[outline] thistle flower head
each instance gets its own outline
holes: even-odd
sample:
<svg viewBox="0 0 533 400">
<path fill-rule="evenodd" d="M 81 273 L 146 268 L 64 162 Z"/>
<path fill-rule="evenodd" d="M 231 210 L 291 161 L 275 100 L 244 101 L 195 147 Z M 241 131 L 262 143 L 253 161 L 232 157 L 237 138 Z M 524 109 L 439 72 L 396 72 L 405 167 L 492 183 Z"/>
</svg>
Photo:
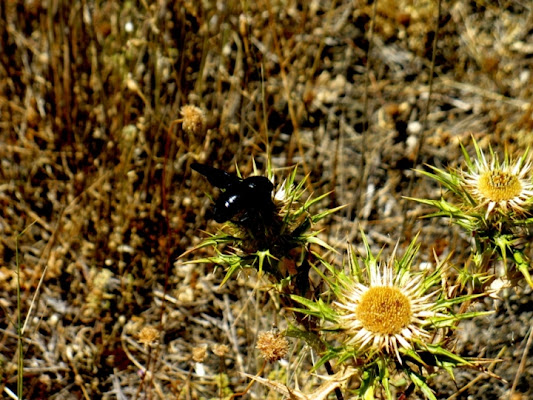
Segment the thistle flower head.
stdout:
<svg viewBox="0 0 533 400">
<path fill-rule="evenodd" d="M 358 398 L 374 398 L 373 393 L 383 388 L 387 394 L 390 390 L 389 376 L 393 373 L 400 373 L 427 394 L 432 392 L 427 383 L 428 373 L 432 368 L 444 367 L 451 374 L 454 367 L 472 365 L 469 361 L 447 349 L 448 336 L 460 320 L 484 314 L 479 312 L 455 313 L 451 311 L 454 305 L 470 301 L 478 295 L 459 296 L 452 299 L 447 298 L 447 285 L 444 270 L 445 263 L 437 261 L 434 269 L 415 272 L 413 262 L 419 248 L 414 238 L 402 257 L 396 257 L 396 248 L 387 263 L 380 261 L 378 256 L 372 254 L 367 238 L 363 233 L 362 238 L 367 253 L 366 257 L 357 257 L 352 250 L 349 255 L 348 270 L 338 268 L 320 259 L 327 272 L 323 274 L 331 290 L 327 297 L 314 301 L 296 296 L 291 297 L 306 307 L 300 311 L 323 321 L 322 330 L 325 338 L 333 332 L 340 343 L 337 347 L 328 347 L 317 364 L 321 365 L 331 359 L 338 359 L 339 364 L 356 362 L 356 367 L 360 371 L 361 381 Z M 296 330 L 290 336 L 307 337 Z M 330 297 L 336 297 L 336 301 L 329 302 Z"/>
<path fill-rule="evenodd" d="M 475 239 L 472 249 L 472 270 L 469 278 L 467 273 L 461 281 L 486 286 L 493 276 L 494 263 L 498 258 L 502 260 L 506 276 L 514 281 L 518 271 L 533 289 L 533 279 L 531 275 L 531 263 L 527 254 L 523 252 L 524 244 L 531 241 L 531 225 L 533 221 L 531 214 L 533 202 L 533 187 L 532 162 L 528 155 L 528 149 L 517 159 L 513 160 L 507 152 L 501 163 L 489 146 L 490 156 L 486 156 L 474 138 L 473 145 L 475 149 L 475 159 L 470 157 L 465 147 L 461 146 L 466 165 L 465 169 L 446 171 L 433 166 L 428 166 L 432 171 L 423 170 L 419 172 L 437 181 L 456 196 L 451 201 L 444 197 L 439 200 L 416 198 L 411 199 L 437 208 L 439 211 L 426 216 L 430 217 L 448 217 Z"/>
<path fill-rule="evenodd" d="M 399 349 L 412 349 L 414 341 L 423 341 L 429 339 L 429 334 L 426 328 L 431 325 L 431 319 L 444 315 L 436 311 L 438 307 L 431 298 L 435 293 L 426 294 L 422 275 L 413 276 L 409 270 L 399 270 L 394 267 L 393 257 L 387 264 L 381 265 L 377 264 L 369 265 L 365 272 L 366 276 L 361 281 L 355 280 L 344 289 L 335 304 L 341 311 L 338 324 L 344 333 L 346 345 L 354 346 L 361 351 L 370 350 L 396 356 L 401 365 L 402 361 Z"/>
<path fill-rule="evenodd" d="M 512 211 L 517 214 L 522 214 L 526 212 L 525 206 L 533 197 L 533 184 L 530 177 L 531 165 L 531 161 L 526 161 L 525 155 L 514 162 L 506 156 L 501 164 L 493 153 L 490 163 L 474 141 L 478 157 L 474 162 L 469 164 L 469 169 L 464 174 L 464 187 L 477 202 L 479 208 L 486 209 L 485 218 L 488 218 L 490 214 L 496 211 L 506 214 Z"/>
</svg>

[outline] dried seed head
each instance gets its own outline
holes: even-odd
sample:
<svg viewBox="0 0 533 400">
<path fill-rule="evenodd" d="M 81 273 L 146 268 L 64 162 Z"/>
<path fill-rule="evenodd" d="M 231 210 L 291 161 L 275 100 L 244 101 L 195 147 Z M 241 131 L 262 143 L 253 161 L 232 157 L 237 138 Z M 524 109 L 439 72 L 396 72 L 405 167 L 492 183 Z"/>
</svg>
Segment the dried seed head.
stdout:
<svg viewBox="0 0 533 400">
<path fill-rule="evenodd" d="M 222 357 L 229 352 L 229 349 L 227 345 L 219 344 L 217 344 L 213 346 L 213 353 L 216 355 L 220 357 Z"/>
<path fill-rule="evenodd" d="M 192 105 L 186 105 L 182 107 L 180 112 L 183 118 L 182 125 L 183 130 L 188 134 L 195 135 L 199 134 L 203 132 L 205 128 L 205 115 L 202 109 Z"/>
<path fill-rule="evenodd" d="M 207 353 L 207 346 L 201 346 L 199 347 L 194 347 L 192 351 L 192 359 L 196 362 L 202 362 L 206 359 Z"/>
<path fill-rule="evenodd" d="M 289 344 L 287 340 L 281 333 L 272 331 L 268 331 L 259 333 L 257 343 L 257 348 L 260 352 L 262 357 L 269 362 L 274 362 L 279 360 L 285 357 L 288 352 L 288 348 Z"/>
<path fill-rule="evenodd" d="M 145 326 L 141 331 L 138 336 L 138 342 L 146 346 L 150 346 L 154 344 L 157 340 L 159 336 L 159 331 L 155 328 L 151 326 Z"/>
</svg>

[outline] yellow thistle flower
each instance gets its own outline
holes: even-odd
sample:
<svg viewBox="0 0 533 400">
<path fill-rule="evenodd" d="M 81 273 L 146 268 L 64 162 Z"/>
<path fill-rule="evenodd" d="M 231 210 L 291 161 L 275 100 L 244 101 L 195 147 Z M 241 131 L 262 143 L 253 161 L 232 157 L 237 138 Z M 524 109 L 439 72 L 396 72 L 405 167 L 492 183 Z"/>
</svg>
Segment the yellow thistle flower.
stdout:
<svg viewBox="0 0 533 400">
<path fill-rule="evenodd" d="M 489 164 L 483 152 L 478 151 L 478 158 L 469 167 L 469 171 L 464 173 L 464 187 L 478 203 L 478 207 L 486 209 L 485 219 L 494 211 L 498 210 L 504 213 L 511 211 L 520 214 L 526 213 L 525 205 L 533 196 L 533 185 L 529 174 L 532 166 L 531 161 L 526 161 L 525 157 L 521 157 L 514 163 L 506 158 L 503 163 L 499 163 L 496 157 L 493 156 Z"/>
<path fill-rule="evenodd" d="M 430 318 L 438 317 L 443 315 L 435 311 L 436 304 L 430 300 L 434 293 L 424 295 L 423 281 L 422 276 L 411 277 L 408 270 L 402 275 L 395 274 L 392 262 L 381 267 L 377 266 L 368 271 L 368 285 L 356 281 L 351 287 L 344 291 L 336 305 L 345 312 L 340 317 L 341 321 L 339 325 L 343 329 L 346 336 L 345 344 L 355 346 L 361 349 L 369 349 L 396 355 L 398 362 L 403 363 L 398 348 L 411 349 L 413 341 L 418 339 L 423 340 L 429 338 L 429 333 L 423 328 L 430 323 Z"/>
<path fill-rule="evenodd" d="M 361 382 L 357 391 L 358 399 L 375 399 L 374 394 L 381 390 L 388 395 L 382 398 L 391 399 L 390 377 L 399 373 L 416 386 L 429 398 L 435 399 L 427 380 L 434 368 L 444 367 L 451 375 L 453 368 L 475 364 L 448 349 L 449 334 L 457 325 L 460 320 L 485 314 L 480 312 L 458 313 L 452 311 L 456 306 L 473 300 L 483 294 L 459 296 L 447 299 L 448 287 L 445 268 L 447 260 L 436 260 L 435 267 L 420 273 L 413 271 L 413 263 L 419 249 L 416 236 L 401 257 L 396 257 L 397 245 L 388 261 L 381 262 L 378 255 L 373 255 L 366 236 L 362 233 L 362 240 L 367 256 L 359 257 L 350 249 L 347 268 L 339 268 L 319 258 L 326 271 L 323 275 L 328 283 L 330 292 L 325 297 L 314 300 L 292 295 L 294 300 L 306 307 L 298 311 L 323 321 L 321 328 L 323 335 L 318 342 L 314 336 L 294 328 L 287 334 L 294 337 L 309 338 L 308 343 L 323 354 L 317 364 L 321 365 L 334 358 L 338 360 L 338 365 L 353 366 L 359 371 Z M 340 341 L 339 346 L 322 345 L 332 332 L 336 342 Z M 331 294 L 337 298 L 336 302 L 330 302 Z"/>
<path fill-rule="evenodd" d="M 531 214 L 533 202 L 533 181 L 532 171 L 533 165 L 527 148 L 518 159 L 513 159 L 508 153 L 504 153 L 504 161 L 500 162 L 489 146 L 490 158 L 486 157 L 473 137 L 473 144 L 475 151 L 475 158 L 471 158 L 465 147 L 461 144 L 461 148 L 467 168 L 447 171 L 428 165 L 432 171 L 423 170 L 417 171 L 439 182 L 451 193 L 455 195 L 455 199 L 450 201 L 443 196 L 440 200 L 413 198 L 409 199 L 438 208 L 438 212 L 427 215 L 427 217 L 447 217 L 462 228 L 474 239 L 472 251 L 473 269 L 461 278 L 462 285 L 469 283 L 480 284 L 485 290 L 493 277 L 494 263 L 498 258 L 502 260 L 506 277 L 513 281 L 516 277 L 516 271 L 520 272 L 530 286 L 533 287 L 533 279 L 531 275 L 531 263 L 524 245 L 531 242 L 531 225 L 533 221 Z"/>
</svg>

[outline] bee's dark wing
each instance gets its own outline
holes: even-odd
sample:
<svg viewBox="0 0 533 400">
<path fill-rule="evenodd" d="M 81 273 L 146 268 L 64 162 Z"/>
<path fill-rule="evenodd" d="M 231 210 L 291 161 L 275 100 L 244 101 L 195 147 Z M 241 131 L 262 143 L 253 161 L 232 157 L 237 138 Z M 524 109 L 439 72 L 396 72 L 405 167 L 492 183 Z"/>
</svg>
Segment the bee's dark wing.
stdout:
<svg viewBox="0 0 533 400">
<path fill-rule="evenodd" d="M 241 179 L 236 176 L 224 171 L 204 164 L 194 163 L 191 164 L 191 168 L 205 176 L 212 185 L 221 189 L 227 189 L 233 185 L 240 183 Z"/>
</svg>

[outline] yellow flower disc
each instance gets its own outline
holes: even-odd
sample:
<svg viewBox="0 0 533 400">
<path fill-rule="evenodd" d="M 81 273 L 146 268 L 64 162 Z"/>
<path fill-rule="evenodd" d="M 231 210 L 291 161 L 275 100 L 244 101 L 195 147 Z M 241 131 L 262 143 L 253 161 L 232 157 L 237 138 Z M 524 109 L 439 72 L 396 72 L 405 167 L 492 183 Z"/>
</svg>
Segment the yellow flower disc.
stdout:
<svg viewBox="0 0 533 400">
<path fill-rule="evenodd" d="M 520 195 L 522 190 L 522 185 L 518 177 L 515 175 L 505 171 L 488 171 L 480 175 L 478 183 L 478 190 L 480 194 L 494 202 L 508 201 Z"/>
<path fill-rule="evenodd" d="M 355 311 L 357 318 L 361 323 L 365 329 L 371 332 L 388 335 L 398 334 L 406 327 L 410 324 L 412 315 L 410 300 L 397 287 L 371 287 L 363 294 L 359 303 Z"/>
</svg>

